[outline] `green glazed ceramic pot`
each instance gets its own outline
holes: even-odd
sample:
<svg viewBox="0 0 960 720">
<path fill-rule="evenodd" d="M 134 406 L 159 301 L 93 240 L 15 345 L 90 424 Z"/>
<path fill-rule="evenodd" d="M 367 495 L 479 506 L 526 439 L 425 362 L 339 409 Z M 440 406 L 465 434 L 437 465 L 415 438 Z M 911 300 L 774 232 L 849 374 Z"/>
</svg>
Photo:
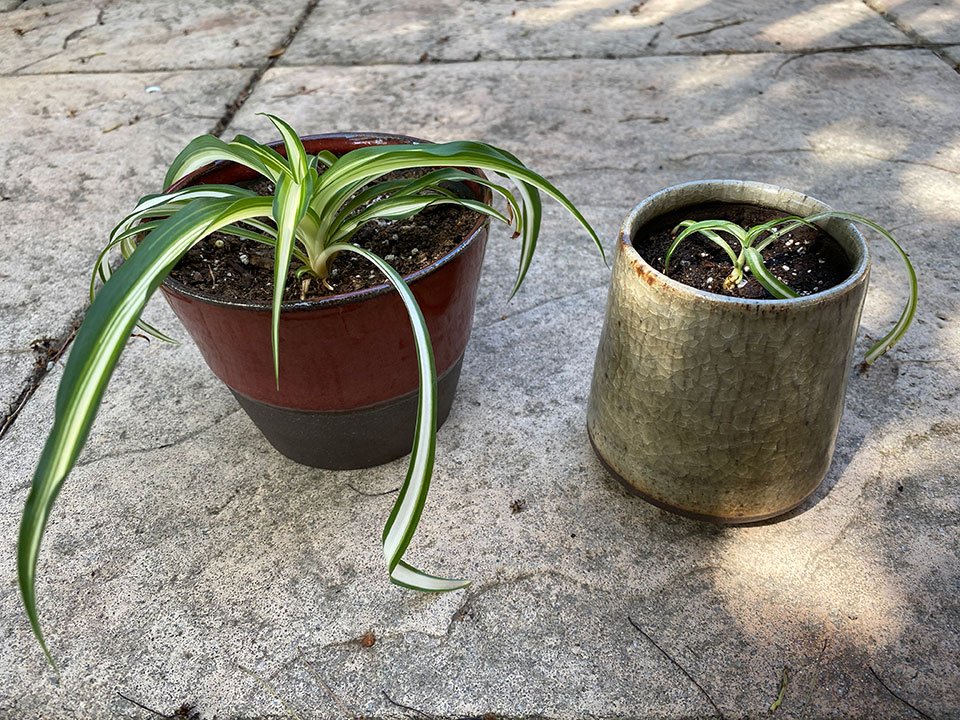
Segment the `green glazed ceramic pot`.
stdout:
<svg viewBox="0 0 960 720">
<path fill-rule="evenodd" d="M 799 217 L 831 209 L 822 202 L 797 192 L 767 184 L 727 180 L 712 180 L 674 186 L 649 197 L 626 217 L 621 228 L 604 323 L 595 364 L 587 417 L 588 434 L 602 463 L 632 491 L 660 507 L 694 517 L 724 523 L 742 523 L 774 517 L 799 505 L 819 487 L 830 465 L 843 407 L 844 394 L 869 273 L 869 253 L 863 238 L 850 223 L 833 219 L 818 224 L 843 248 L 853 272 L 842 284 L 816 294 L 788 300 L 743 300 L 705 292 L 670 279 L 646 263 L 631 243 L 642 227 L 658 217 L 680 208 L 718 202 L 754 204 Z"/>
</svg>

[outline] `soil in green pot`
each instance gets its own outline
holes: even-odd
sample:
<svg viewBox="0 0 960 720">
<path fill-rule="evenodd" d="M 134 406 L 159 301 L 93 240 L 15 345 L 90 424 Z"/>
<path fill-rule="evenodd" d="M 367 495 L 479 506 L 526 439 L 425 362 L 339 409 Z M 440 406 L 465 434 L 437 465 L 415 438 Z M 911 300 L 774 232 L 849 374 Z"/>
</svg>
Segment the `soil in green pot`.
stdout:
<svg viewBox="0 0 960 720">
<path fill-rule="evenodd" d="M 768 269 L 783 282 L 802 296 L 824 291 L 843 282 L 852 273 L 852 265 L 839 244 L 824 231 L 802 226 L 769 245 L 762 253 Z M 723 281 L 734 267 L 724 251 L 701 235 L 697 234 L 684 240 L 675 250 L 671 258 L 669 277 L 692 287 L 717 294 L 748 299 L 774 299 L 749 272 L 744 275 L 746 282 L 726 293 L 722 288 Z M 665 255 L 672 241 L 671 231 L 681 220 L 727 219 L 745 228 L 785 216 L 784 212 L 758 206 L 743 204 L 712 203 L 684 208 L 662 215 L 640 228 L 631 242 L 640 255 L 658 271 L 663 272 Z M 736 253 L 740 250 L 738 242 L 726 233 L 720 233 Z"/>
<path fill-rule="evenodd" d="M 224 233 L 216 233 L 195 244 L 170 274 L 172 278 L 197 292 L 224 300 L 268 303 L 272 301 L 274 248 L 258 242 Z M 459 245 L 481 219 L 481 214 L 452 205 L 443 205 L 426 209 L 413 217 L 397 221 L 375 220 L 363 226 L 350 241 L 379 254 L 405 277 L 439 260 Z M 385 277 L 367 261 L 353 253 L 340 253 L 334 262 L 328 282 L 333 291 L 314 279 L 303 298 L 301 284 L 293 275 L 300 264 L 295 258 L 291 264 L 283 300 L 290 302 L 315 299 L 385 284 Z M 273 195 L 274 185 L 265 179 L 244 184 L 264 196 Z M 417 169 L 390 174 L 381 180 L 420 176 L 427 171 Z"/>
</svg>

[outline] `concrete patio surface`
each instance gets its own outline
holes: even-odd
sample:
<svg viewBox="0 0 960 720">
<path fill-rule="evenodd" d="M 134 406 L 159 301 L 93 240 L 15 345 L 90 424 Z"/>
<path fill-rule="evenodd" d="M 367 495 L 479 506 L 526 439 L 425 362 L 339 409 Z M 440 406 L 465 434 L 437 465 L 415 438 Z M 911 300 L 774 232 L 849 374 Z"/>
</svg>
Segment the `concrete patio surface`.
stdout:
<svg viewBox="0 0 960 720">
<path fill-rule="evenodd" d="M 960 718 L 960 3 L 955 0 L 805 0 L 784 4 L 742 0 L 558 0 L 469 2 L 294 0 L 229 3 L 0 0 L 0 568 L 0 719 L 143 719 L 162 715 L 211 719 L 300 718 Z M 504 229 L 493 228 L 457 401 L 439 436 L 435 483 L 409 557 L 421 568 L 474 580 L 468 589 L 440 596 L 415 594 L 389 584 L 378 541 L 406 460 L 365 471 L 327 472 L 297 465 L 274 452 L 210 372 L 166 305 L 152 300 L 147 317 L 185 341 L 177 346 L 131 338 L 83 453 L 54 510 L 38 566 L 40 614 L 63 677 L 58 684 L 29 630 L 15 581 L 15 536 L 31 476 L 53 417 L 54 398 L 73 330 L 85 310 L 89 269 L 112 227 L 143 193 L 158 191 L 167 165 L 184 143 L 203 132 L 276 139 L 261 111 L 278 114 L 304 133 L 350 130 L 400 132 L 436 140 L 479 139 L 507 148 L 558 185 L 594 225 L 611 253 L 621 218 L 647 195 L 673 183 L 706 178 L 754 179 L 789 186 L 890 227 L 910 253 L 922 285 L 917 321 L 901 344 L 864 374 L 852 370 L 834 463 L 821 489 L 805 505 L 776 522 L 723 528 L 671 515 L 627 494 L 599 465 L 585 435 L 585 406 L 610 272 L 567 214 L 548 204 L 538 254 L 522 290 L 508 303 L 519 247 Z M 857 355 L 893 323 L 903 299 L 902 269 L 895 254 L 878 240 Z M 268 681 L 286 708 L 241 667 Z"/>
</svg>

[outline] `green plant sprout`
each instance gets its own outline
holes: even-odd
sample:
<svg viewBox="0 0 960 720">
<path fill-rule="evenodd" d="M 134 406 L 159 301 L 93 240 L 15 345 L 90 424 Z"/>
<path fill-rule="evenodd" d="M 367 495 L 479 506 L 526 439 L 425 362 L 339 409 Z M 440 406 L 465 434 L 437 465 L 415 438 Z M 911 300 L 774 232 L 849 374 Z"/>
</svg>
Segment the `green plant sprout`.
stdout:
<svg viewBox="0 0 960 720">
<path fill-rule="evenodd" d="M 267 115 L 282 136 L 287 156 L 242 135 L 228 143 L 208 134 L 195 139 L 177 156 L 164 179 L 166 189 L 194 171 L 218 161 L 232 161 L 252 169 L 275 184 L 274 197 L 261 197 L 251 190 L 229 185 L 201 185 L 145 196 L 113 232 L 96 262 L 91 288 L 92 303 L 77 334 L 57 393 L 55 419 L 34 475 L 20 527 L 17 559 L 19 587 L 31 626 L 50 663 L 57 668 L 43 638 L 36 605 L 35 571 L 43 534 L 56 497 L 82 449 L 119 356 L 135 325 L 164 340 L 171 339 L 139 318 L 146 303 L 181 257 L 201 239 L 220 230 L 272 246 L 275 250 L 271 337 L 276 382 L 279 386 L 278 326 L 286 281 L 292 258 L 302 263 L 295 276 L 302 282 L 325 281 L 338 252 L 357 253 L 375 266 L 401 295 L 414 333 L 419 373 L 418 413 L 408 471 L 381 537 L 391 582 L 413 589 L 440 592 L 464 587 L 470 581 L 440 578 L 420 571 L 401 559 L 414 534 L 425 503 L 434 464 L 437 417 L 437 377 L 428 330 L 412 291 L 393 267 L 374 253 L 349 242 L 361 225 L 375 219 L 403 219 L 433 205 L 454 204 L 492 217 L 512 227 L 521 244 L 519 267 L 511 298 L 523 281 L 535 250 L 541 222 L 540 190 L 557 200 L 584 227 L 603 254 L 598 237 L 582 215 L 559 190 L 508 152 L 484 143 L 468 141 L 360 147 L 339 157 L 327 151 L 309 156 L 297 134 L 282 119 Z M 449 182 L 483 184 L 506 201 L 508 215 L 479 200 L 460 197 L 449 189 Z M 411 168 L 427 169 L 421 177 L 371 183 L 390 173 Z M 462 168 L 476 168 L 510 180 L 517 190 L 467 171 Z M 118 246 L 125 261 L 113 272 L 107 257 Z M 97 278 L 105 283 L 96 291 Z"/>
<path fill-rule="evenodd" d="M 900 316 L 892 329 L 866 352 L 864 363 L 868 366 L 898 342 L 912 322 L 918 301 L 918 284 L 915 271 L 906 253 L 887 230 L 870 220 L 858 215 L 836 211 L 826 211 L 805 217 L 786 216 L 747 228 L 726 220 L 681 221 L 671 232 L 673 240 L 664 258 L 664 274 L 669 276 L 670 259 L 678 245 L 689 236 L 699 233 L 722 249 L 732 261 L 733 269 L 721 284 L 724 291 L 731 292 L 741 283 L 745 272 L 749 271 L 764 288 L 776 299 L 798 298 L 799 294 L 779 279 L 766 267 L 761 252 L 776 240 L 801 226 L 815 227 L 814 223 L 831 218 L 836 218 L 865 225 L 880 234 L 891 243 L 905 264 L 908 276 L 908 297 Z M 720 231 L 730 235 L 739 245 L 738 253 L 720 235 Z"/>
</svg>

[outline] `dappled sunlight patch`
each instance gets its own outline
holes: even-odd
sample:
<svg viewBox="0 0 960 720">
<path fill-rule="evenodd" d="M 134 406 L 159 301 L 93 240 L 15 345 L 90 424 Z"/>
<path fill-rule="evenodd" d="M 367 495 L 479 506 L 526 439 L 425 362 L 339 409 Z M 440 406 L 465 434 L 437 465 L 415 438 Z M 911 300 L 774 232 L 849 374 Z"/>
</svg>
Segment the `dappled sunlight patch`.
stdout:
<svg viewBox="0 0 960 720">
<path fill-rule="evenodd" d="M 555 4 L 545 7 L 521 9 L 507 18 L 510 22 L 532 25 L 545 26 L 570 20 L 580 14 L 609 9 L 621 4 L 620 0 L 558 0 Z"/>
<path fill-rule="evenodd" d="M 789 47 L 799 48 L 815 46 L 819 41 L 843 31 L 845 27 L 849 26 L 860 20 L 859 16 L 850 12 L 850 3 L 842 1 L 816 5 L 812 9 L 787 16 L 768 25 L 758 33 L 759 37 L 770 42 L 780 42 Z"/>
<path fill-rule="evenodd" d="M 891 642 L 901 635 L 905 628 L 904 614 L 897 609 L 905 602 L 897 580 L 869 549 L 863 547 L 855 556 L 833 551 L 834 545 L 844 538 L 844 529 L 831 533 L 819 543 L 811 543 L 808 534 L 787 536 L 775 525 L 761 537 L 749 536 L 744 531 L 727 534 L 728 540 L 719 551 L 725 572 L 714 572 L 714 584 L 725 600 L 725 610 L 736 620 L 744 632 L 759 638 L 768 637 L 781 627 L 786 617 L 792 617 L 806 625 L 843 625 L 845 632 L 863 645 Z"/>
<path fill-rule="evenodd" d="M 910 200 L 913 205 L 910 211 L 937 224 L 946 223 L 960 223 L 960 204 L 956 201 L 960 194 L 960 173 L 944 170 L 932 169 L 922 166 L 905 167 L 900 173 L 900 183 L 904 196 Z M 953 237 L 942 238 L 947 242 L 956 243 L 960 240 L 960 231 L 954 231 Z M 939 164 L 944 161 L 938 155 L 933 162 Z"/>
<path fill-rule="evenodd" d="M 710 4 L 710 0 L 681 0 L 669 4 L 669 8 L 665 3 L 658 4 L 642 5 L 641 12 L 627 12 L 601 18 L 591 26 L 591 30 L 602 31 L 622 30 L 641 27 L 649 27 L 659 25 L 673 18 L 687 14 Z"/>
<path fill-rule="evenodd" d="M 814 149 L 823 156 L 823 161 L 850 165 L 867 166 L 896 158 L 910 147 L 912 139 L 905 130 L 900 130 L 887 124 L 875 124 L 868 118 L 859 116 L 840 119 L 807 134 L 807 140 Z"/>
<path fill-rule="evenodd" d="M 742 94 L 744 85 L 753 85 L 758 71 L 759 63 L 750 59 L 730 56 L 722 58 L 710 58 L 701 71 L 677 73 L 671 77 L 672 84 L 669 90 L 672 94 L 686 94 L 705 91 L 716 92 L 718 88 L 725 88 Z M 712 120 L 714 110 L 730 108 L 729 104 L 710 108 L 712 114 L 703 114 L 702 121 Z"/>
</svg>

